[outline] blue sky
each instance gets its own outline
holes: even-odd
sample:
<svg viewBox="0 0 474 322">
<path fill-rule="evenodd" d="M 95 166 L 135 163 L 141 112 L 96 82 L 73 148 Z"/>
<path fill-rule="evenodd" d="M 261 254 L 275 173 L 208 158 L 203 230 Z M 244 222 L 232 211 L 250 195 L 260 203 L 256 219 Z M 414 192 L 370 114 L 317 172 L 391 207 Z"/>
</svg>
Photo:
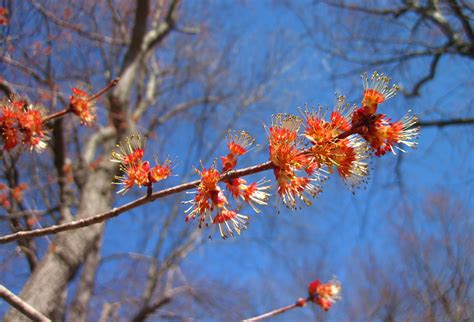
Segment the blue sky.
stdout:
<svg viewBox="0 0 474 322">
<path fill-rule="evenodd" d="M 368 248 L 382 264 L 389 265 L 397 255 L 397 245 L 393 235 L 393 222 L 404 218 L 403 205 L 407 204 L 419 209 L 430 192 L 445 192 L 461 202 L 471 213 L 474 207 L 474 156 L 472 150 L 474 132 L 470 126 L 453 127 L 422 129 L 418 149 L 401 156 L 388 155 L 373 160 L 371 177 L 366 187 L 352 194 L 337 176 L 332 176 L 313 206 L 292 212 L 281 206 L 277 208 L 275 199 L 258 215 L 253 215 L 249 229 L 239 237 L 223 241 L 216 236 L 212 241 L 206 241 L 183 262 L 182 271 L 191 284 L 205 281 L 225 296 L 228 285 L 243 292 L 252 304 L 243 315 L 249 317 L 293 302 L 298 297 L 305 296 L 307 283 L 314 279 L 329 280 L 334 274 L 342 281 L 344 298 L 327 315 L 328 320 L 335 321 L 345 316 L 350 300 L 349 296 L 360 283 L 352 279 L 360 269 L 356 259 L 363 261 Z M 362 95 L 362 86 L 358 73 L 339 78 L 333 76 L 353 69 L 356 65 L 332 57 L 314 48 L 312 42 L 331 43 L 327 34 L 316 32 L 315 39 L 308 40 L 300 23 L 288 9 L 268 1 L 211 1 L 205 10 L 196 2 L 191 1 L 185 5 L 205 11 L 204 21 L 212 30 L 220 30 L 210 42 L 217 48 L 224 47 L 231 34 L 237 37 L 233 49 L 229 51 L 230 69 L 249 84 L 265 72 L 263 68 L 271 57 L 276 59 L 275 71 L 284 66 L 284 71 L 277 74 L 267 92 L 268 99 L 250 106 L 235 122 L 229 120 L 231 107 L 218 105 L 215 119 L 204 124 L 203 151 L 214 149 L 214 153 L 204 161 L 206 165 L 226 152 L 223 139 L 216 147 L 216 139 L 224 132 L 223 124 L 232 123 L 234 129 L 245 129 L 255 136 L 260 147 L 245 156 L 239 165 L 244 166 L 266 161 L 268 156 L 262 123 L 270 124 L 272 114 L 282 112 L 298 114 L 298 107 L 321 104 L 329 108 L 333 107 L 335 91 L 346 95 L 351 103 L 358 103 Z M 450 56 L 443 59 L 435 80 L 424 87 L 419 98 L 407 100 L 401 94 L 382 105 L 383 111 L 397 120 L 410 108 L 425 121 L 473 115 L 473 61 Z M 129 252 L 151 254 L 154 240 L 160 231 L 160 217 L 170 206 L 163 200 L 108 221 L 103 248 L 103 256 Z M 158 154 L 181 160 L 175 169 L 178 176 L 171 179 L 168 184 L 181 182 L 182 178 L 196 179 L 190 168 L 183 168 L 188 162 L 197 167 L 202 156 L 196 147 L 188 154 L 190 142 L 194 142 L 191 117 L 172 124 L 173 132 L 148 144 L 159 146 Z M 409 72 L 399 71 L 396 64 L 380 70 L 393 75 L 394 82 L 408 84 L 426 70 L 426 61 L 421 60 L 408 67 Z M 98 272 L 99 285 L 123 272 L 121 267 L 109 264 Z M 305 308 L 286 313 L 276 321 L 310 319 L 311 309 Z M 193 225 L 197 223 L 184 223 L 184 216 L 175 222 L 177 233 L 185 225 Z M 327 21 L 338 20 L 333 11 L 328 11 Z M 116 204 L 125 203 L 130 197 L 118 197 Z M 254 177 L 272 178 L 271 171 Z M 202 320 L 213 320 L 212 315 L 203 313 Z M 202 17 L 184 17 L 197 21 Z M 181 205 L 179 211 L 184 212 L 187 206 Z M 191 199 L 183 193 L 182 200 Z M 369 74 L 374 68 L 366 66 Z M 243 208 L 251 215 L 251 208 Z"/>
<path fill-rule="evenodd" d="M 358 253 L 370 248 L 378 260 L 389 265 L 398 252 L 391 231 L 393 221 L 404 216 L 400 208 L 404 204 L 421 205 L 429 193 L 445 191 L 464 203 L 471 211 L 473 206 L 473 157 L 472 150 L 473 132 L 471 126 L 422 129 L 418 149 L 401 156 L 388 155 L 373 160 L 373 169 L 369 183 L 354 195 L 344 187 L 339 178 L 333 176 L 313 206 L 292 213 L 283 207 L 266 207 L 260 215 L 253 215 L 249 229 L 239 237 L 224 241 L 216 239 L 206 242 L 185 261 L 184 269 L 194 275 L 209 277 L 218 286 L 229 283 L 248 292 L 255 304 L 254 314 L 291 303 L 306 292 L 306 283 L 317 278 L 328 280 L 334 275 L 341 279 L 344 288 L 342 304 L 335 304 L 334 311 L 327 314 L 330 321 L 346 315 L 343 311 L 350 300 L 347 296 L 358 283 L 350 279 L 357 273 L 358 265 L 354 260 Z M 352 68 L 350 64 L 338 61 L 333 63 L 328 55 L 315 50 L 304 41 L 299 41 L 301 27 L 290 13 L 267 2 L 249 2 L 241 6 L 227 2 L 215 3 L 217 9 L 209 8 L 213 13 L 228 10 L 210 23 L 218 24 L 225 20 L 223 28 L 240 34 L 236 50 L 232 53 L 239 69 L 247 71 L 269 51 L 284 51 L 291 60 L 280 62 L 291 65 L 277 81 L 278 85 L 271 92 L 271 103 L 256 104 L 250 108 L 249 114 L 256 113 L 260 118 L 244 115 L 234 127 L 248 130 L 257 137 L 257 141 L 263 147 L 245 157 L 255 162 L 265 161 L 267 157 L 265 137 L 261 122 L 269 123 L 271 114 L 280 112 L 299 113 L 297 107 L 321 104 L 328 107 L 333 106 L 335 90 L 347 95 L 350 102 L 359 103 L 362 93 L 359 75 L 355 74 L 344 78 L 332 79 L 332 73 L 341 73 Z M 470 77 L 473 66 L 469 61 L 449 57 L 441 66 L 438 77 L 424 88 L 420 98 L 407 100 L 400 94 L 380 107 L 384 112 L 396 119 L 400 117 L 410 108 L 424 120 L 431 120 L 472 115 L 472 83 Z M 115 239 L 115 234 L 122 229 L 133 235 L 139 234 L 140 226 L 133 218 L 140 215 L 138 211 L 115 220 L 108 225 L 110 239 Z M 170 138 L 171 144 L 165 144 L 166 151 L 172 155 L 180 155 L 180 150 L 173 151 L 177 142 L 185 144 L 190 139 L 181 131 L 177 131 L 177 136 Z M 303 309 L 290 312 L 281 317 L 281 321 L 309 318 L 308 312 Z M 127 238 L 121 250 L 137 251 Z M 405 84 L 413 82 L 396 75 L 393 81 Z M 222 141 L 215 157 L 222 155 L 225 145 Z M 115 253 L 117 244 L 110 248 L 106 245 L 104 252 Z M 416 76 L 424 71 L 413 69 L 411 75 Z M 274 31 L 281 31 L 281 38 L 275 37 Z M 398 161 L 400 177 L 395 174 Z M 150 213 L 161 205 L 152 205 Z M 210 130 L 209 139 L 213 143 L 213 134 Z M 273 177 L 270 172 L 263 175 L 268 178 Z M 368 67 L 366 72 L 371 73 L 374 68 Z"/>
</svg>

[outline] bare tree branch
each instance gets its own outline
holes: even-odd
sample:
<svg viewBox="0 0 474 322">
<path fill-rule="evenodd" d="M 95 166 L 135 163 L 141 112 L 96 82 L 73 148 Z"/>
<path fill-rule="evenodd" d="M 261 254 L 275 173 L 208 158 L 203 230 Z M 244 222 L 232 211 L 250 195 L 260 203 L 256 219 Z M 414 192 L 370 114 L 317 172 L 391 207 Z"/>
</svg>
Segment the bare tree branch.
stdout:
<svg viewBox="0 0 474 322">
<path fill-rule="evenodd" d="M 470 41 L 474 43 L 474 34 L 473 29 L 471 25 L 472 21 L 462 12 L 461 8 L 457 2 L 458 1 L 452 0 L 447 0 L 447 2 L 451 9 L 453 11 L 460 21 L 467 36 Z"/>
<path fill-rule="evenodd" d="M 2 298 L 11 305 L 23 314 L 29 318 L 34 321 L 41 322 L 47 322 L 51 320 L 46 317 L 34 308 L 13 293 L 8 290 L 7 288 L 0 284 L 0 297 Z"/>
<path fill-rule="evenodd" d="M 132 33 L 130 45 L 124 59 L 124 64 L 126 66 L 134 61 L 139 53 L 143 51 L 142 46 L 146 32 L 147 20 L 149 12 L 149 0 L 137 0 L 137 6 L 135 12 L 135 22 Z"/>
<path fill-rule="evenodd" d="M 72 307 L 69 318 L 72 321 L 88 321 L 89 304 L 94 288 L 97 270 L 100 260 L 100 253 L 102 241 L 102 237 L 100 235 L 95 242 L 92 248 L 87 255 L 83 266 L 79 283 L 77 287 L 75 298 L 72 303 Z"/>
<path fill-rule="evenodd" d="M 79 35 L 87 38 L 91 40 L 106 43 L 110 45 L 116 45 L 120 46 L 127 45 L 127 40 L 122 40 L 114 39 L 110 37 L 102 35 L 102 34 L 84 30 L 82 26 L 73 24 L 63 20 L 59 18 L 51 12 L 44 8 L 40 3 L 35 0 L 30 0 L 33 6 L 50 21 L 63 28 L 68 29 L 75 32 Z"/>
<path fill-rule="evenodd" d="M 456 125 L 469 125 L 474 124 L 474 118 L 461 118 L 457 119 L 452 119 L 436 121 L 420 121 L 417 123 L 419 126 L 426 127 L 442 127 Z"/>
<path fill-rule="evenodd" d="M 422 78 L 415 84 L 410 92 L 406 92 L 403 88 L 403 94 L 408 97 L 410 97 L 419 96 L 421 87 L 426 83 L 434 79 L 437 67 L 441 57 L 441 54 L 436 54 L 432 56 L 432 61 L 430 65 L 430 69 L 427 75 Z"/>
<path fill-rule="evenodd" d="M 152 28 L 147 34 L 144 40 L 146 47 L 146 53 L 150 50 L 163 40 L 173 29 L 176 25 L 177 13 L 180 2 L 180 0 L 172 0 L 167 13 L 165 17 L 164 22 L 158 25 L 153 24 Z"/>
<path fill-rule="evenodd" d="M 159 191 L 149 195 L 144 196 L 122 206 L 114 208 L 109 211 L 93 216 L 63 224 L 55 225 L 45 228 L 38 229 L 30 231 L 21 231 L 8 235 L 0 237 L 0 244 L 2 244 L 21 239 L 42 236 L 59 233 L 59 232 L 81 228 L 104 222 L 106 220 L 117 216 L 127 211 L 161 198 L 191 189 L 196 188 L 199 184 L 201 180 L 196 180 Z M 232 178 L 240 177 L 260 172 L 271 169 L 273 167 L 272 163 L 269 161 L 264 163 L 239 170 L 230 171 L 223 175 L 220 180 L 226 180 Z"/>
<path fill-rule="evenodd" d="M 419 96 L 422 87 L 435 78 L 436 71 L 442 56 L 449 55 L 461 56 L 470 59 L 474 59 L 474 38 L 472 20 L 468 13 L 469 6 L 461 1 L 450 0 L 446 1 L 405 1 L 395 4 L 369 3 L 361 5 L 342 0 L 329 0 L 324 2 L 332 7 L 354 13 L 360 13 L 367 17 L 378 17 L 395 26 L 400 24 L 412 30 L 407 36 L 403 36 L 398 40 L 399 44 L 396 49 L 384 51 L 379 56 L 384 58 L 370 57 L 361 60 L 360 56 L 338 47 L 331 43 L 330 47 L 324 48 L 319 42 L 314 46 L 332 56 L 363 65 L 363 71 L 369 66 L 379 66 L 389 64 L 400 64 L 400 62 L 408 62 L 418 58 L 427 57 L 431 60 L 428 73 L 415 82 L 412 89 L 403 91 L 405 95 L 409 97 Z M 431 40 L 424 36 L 425 32 L 420 30 L 420 26 L 437 30 L 443 34 Z M 312 35 L 314 30 L 305 19 L 303 14 L 296 12 L 307 32 Z M 377 36 L 373 39 L 368 39 L 365 41 L 375 44 L 384 40 Z M 362 37 L 358 35 L 358 41 L 361 41 Z M 423 40 L 416 44 L 415 40 Z M 409 18 L 413 15 L 414 19 Z M 405 46 L 401 45 L 405 42 Z"/>
<path fill-rule="evenodd" d="M 133 209 L 161 198 L 195 188 L 201 183 L 199 179 L 194 181 L 182 184 L 155 192 L 150 195 L 146 195 L 122 206 L 114 208 L 109 211 L 90 217 L 44 228 L 28 231 L 21 231 L 0 237 L 0 244 L 4 244 L 9 242 L 26 238 L 38 237 L 61 232 L 85 227 L 104 222 L 106 220 L 117 216 L 129 210 Z M 229 171 L 221 176 L 220 181 L 224 181 L 233 178 L 241 177 L 272 169 L 273 165 L 271 161 L 270 161 L 238 170 Z M 467 119 L 455 119 L 444 121 L 433 121 L 419 122 L 418 125 L 427 127 L 430 126 L 436 126 L 441 127 L 451 125 L 462 125 L 474 123 L 474 119 L 469 118 Z M 351 134 L 344 133 L 339 136 L 342 138 Z"/>
<path fill-rule="evenodd" d="M 14 98 L 15 94 L 15 92 L 12 87 L 6 80 L 2 79 L 0 79 L 0 90 L 3 91 L 6 97 L 11 100 Z"/>
<path fill-rule="evenodd" d="M 120 303 L 105 303 L 103 306 L 99 322 L 109 322 L 111 316 L 113 316 L 120 306 Z"/>
<path fill-rule="evenodd" d="M 192 287 L 186 286 L 179 286 L 181 287 L 176 287 L 166 292 L 158 299 L 142 310 L 139 315 L 135 316 L 132 321 L 135 322 L 139 322 L 144 321 L 147 317 L 155 312 L 160 308 L 173 300 L 175 296 L 181 295 L 184 293 L 189 293 L 193 291 Z"/>
</svg>

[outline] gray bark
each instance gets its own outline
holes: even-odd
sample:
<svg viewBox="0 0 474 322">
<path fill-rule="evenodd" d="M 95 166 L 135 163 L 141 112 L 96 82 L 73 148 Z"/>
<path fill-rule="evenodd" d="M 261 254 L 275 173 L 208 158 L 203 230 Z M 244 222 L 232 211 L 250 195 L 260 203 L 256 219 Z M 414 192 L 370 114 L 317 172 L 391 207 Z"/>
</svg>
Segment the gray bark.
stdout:
<svg viewBox="0 0 474 322">
<path fill-rule="evenodd" d="M 101 236 L 99 236 L 88 255 L 82 269 L 81 277 L 71 309 L 71 312 L 69 316 L 69 320 L 77 322 L 87 321 L 89 304 L 91 297 L 93 293 L 97 269 L 100 262 Z"/>
<path fill-rule="evenodd" d="M 21 298 L 46 316 L 50 316 L 57 304 L 58 297 L 85 259 L 86 255 L 97 239 L 102 229 L 103 223 L 69 232 L 59 234 L 50 247 L 48 253 L 32 274 L 21 293 Z M 109 209 L 112 202 L 112 189 L 110 184 L 115 172 L 115 165 L 106 161 L 102 166 L 91 173 L 82 195 L 81 202 L 77 218 L 84 218 Z M 5 317 L 3 321 L 28 321 L 26 317 L 11 309 Z"/>
<path fill-rule="evenodd" d="M 110 209 L 112 205 L 114 187 L 111 183 L 117 170 L 117 164 L 107 161 L 116 143 L 129 134 L 134 129 L 134 121 L 128 117 L 129 100 L 136 77 L 143 68 L 146 60 L 152 49 L 168 35 L 174 26 L 179 0 L 172 1 L 170 5 L 164 22 L 153 21 L 151 30 L 146 33 L 147 19 L 149 12 L 149 0 L 138 0 L 135 15 L 135 20 L 129 48 L 125 56 L 119 82 L 112 92 L 110 99 L 110 120 L 116 131 L 115 135 L 111 135 L 104 138 L 102 160 L 101 164 L 89 173 L 82 191 L 80 205 L 75 219 L 87 218 Z M 21 298 L 46 316 L 50 316 L 57 306 L 60 294 L 66 287 L 84 261 L 103 231 L 103 223 L 79 229 L 58 234 L 44 258 L 34 271 L 21 292 Z M 21 314 L 14 310 L 9 310 L 3 321 L 27 321 Z M 83 151 L 87 155 L 95 155 L 90 151 Z"/>
</svg>

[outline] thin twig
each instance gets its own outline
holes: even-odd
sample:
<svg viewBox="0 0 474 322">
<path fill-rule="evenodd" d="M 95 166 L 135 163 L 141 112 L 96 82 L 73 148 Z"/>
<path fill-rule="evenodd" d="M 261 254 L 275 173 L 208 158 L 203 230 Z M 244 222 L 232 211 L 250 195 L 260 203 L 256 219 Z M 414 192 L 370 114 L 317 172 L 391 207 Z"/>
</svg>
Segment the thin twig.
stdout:
<svg viewBox="0 0 474 322">
<path fill-rule="evenodd" d="M 474 118 L 460 118 L 458 119 L 453 119 L 434 121 L 420 121 L 416 124 L 421 127 L 442 127 L 456 125 L 469 125 L 474 124 Z"/>
<path fill-rule="evenodd" d="M 66 108 L 57 112 L 51 114 L 42 119 L 43 124 L 47 123 L 52 120 L 55 119 L 59 118 L 63 116 L 72 111 L 70 107 Z"/>
<path fill-rule="evenodd" d="M 304 299 L 305 298 L 300 298 L 293 304 L 279 308 L 261 315 L 244 320 L 242 321 L 245 322 L 251 322 L 258 321 L 271 317 L 281 314 L 287 311 L 295 308 L 305 306 L 306 302 L 310 300 L 310 298 Z"/>
<path fill-rule="evenodd" d="M 199 186 L 200 180 L 193 181 L 155 192 L 148 196 L 146 195 L 124 205 L 91 217 L 62 224 L 47 227 L 30 231 L 21 231 L 0 237 L 0 244 L 3 244 L 14 241 L 19 239 L 37 237 L 58 233 L 64 231 L 81 228 L 100 223 L 110 218 L 115 217 L 125 212 L 169 195 L 179 193 Z M 273 168 L 273 165 L 271 161 L 266 162 L 258 165 L 245 168 L 238 170 L 230 171 L 221 176 L 220 181 L 227 180 L 233 178 L 245 176 L 268 170 Z"/>
<path fill-rule="evenodd" d="M 12 306 L 20 312 L 29 318 L 34 321 L 45 322 L 52 321 L 46 317 L 41 313 L 20 298 L 10 291 L 7 288 L 0 284 L 0 297 L 2 298 Z"/>
<path fill-rule="evenodd" d="M 118 84 L 120 78 L 118 77 L 111 81 L 103 88 L 96 93 L 88 97 L 88 101 L 92 101 L 96 99 L 105 93 Z"/>
<path fill-rule="evenodd" d="M 21 231 L 0 237 L 0 245 L 21 239 L 26 238 L 38 237 L 61 232 L 85 227 L 103 222 L 108 219 L 119 215 L 125 212 L 169 195 L 179 193 L 199 186 L 201 180 L 194 181 L 178 185 L 149 194 L 150 193 L 124 205 L 91 217 L 66 223 L 29 231 Z M 273 165 L 271 161 L 270 161 L 238 170 L 233 170 L 225 173 L 221 176 L 219 181 L 224 181 L 257 173 L 268 170 L 273 169 Z M 474 119 L 456 119 L 444 122 L 440 121 L 436 122 L 420 122 L 416 125 L 423 126 L 442 126 L 458 124 L 469 124 L 473 123 Z M 336 139 L 343 139 L 353 134 L 357 133 L 357 125 L 350 130 L 340 134 Z M 307 150 L 302 152 L 304 154 Z"/>
<path fill-rule="evenodd" d="M 116 78 L 111 81 L 103 88 L 101 89 L 96 93 L 87 98 L 88 101 L 92 101 L 96 99 L 108 91 L 113 87 L 117 85 L 119 81 L 119 78 Z M 54 119 L 60 118 L 68 113 L 72 112 L 72 108 L 73 107 L 69 106 L 67 108 L 51 114 L 45 117 L 42 122 L 44 124 Z"/>
<path fill-rule="evenodd" d="M 7 81 L 3 80 L 0 79 L 0 90 L 3 91 L 6 96 L 10 101 L 14 99 L 15 93 L 15 92 L 12 87 Z"/>
</svg>

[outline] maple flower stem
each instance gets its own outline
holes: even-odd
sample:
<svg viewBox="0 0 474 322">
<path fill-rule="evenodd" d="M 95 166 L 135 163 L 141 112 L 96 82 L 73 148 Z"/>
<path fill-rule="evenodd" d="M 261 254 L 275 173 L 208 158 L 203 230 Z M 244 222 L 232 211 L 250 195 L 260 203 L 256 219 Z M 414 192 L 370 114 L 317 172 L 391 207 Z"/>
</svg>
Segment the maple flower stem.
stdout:
<svg viewBox="0 0 474 322">
<path fill-rule="evenodd" d="M 113 87 L 117 85 L 119 78 L 115 78 L 110 82 L 103 88 L 96 93 L 88 97 L 88 101 L 91 101 L 96 99 L 108 91 Z M 44 124 L 54 119 L 59 118 L 63 116 L 72 111 L 71 107 L 67 107 L 67 108 L 51 114 L 45 117 L 42 122 Z"/>
<path fill-rule="evenodd" d="M 308 300 L 308 299 L 299 298 L 294 304 L 293 304 L 276 309 L 258 316 L 243 320 L 245 322 L 249 322 L 258 321 L 271 317 L 281 314 L 287 311 L 295 308 L 304 306 Z"/>
<path fill-rule="evenodd" d="M 88 97 L 88 101 L 92 101 L 96 99 L 108 91 L 113 87 L 116 86 L 119 81 L 119 78 L 115 78 L 108 84 L 103 88 L 96 93 Z"/>
<path fill-rule="evenodd" d="M 149 171 L 148 176 L 148 180 L 149 184 L 147 186 L 147 197 L 150 198 L 151 198 L 153 193 L 153 189 L 152 182 L 151 174 Z"/>
<path fill-rule="evenodd" d="M 44 124 L 54 119 L 59 118 L 65 115 L 70 112 L 71 112 L 71 110 L 68 106 L 68 108 L 66 108 L 57 112 L 51 114 L 42 119 L 43 124 Z"/>
<path fill-rule="evenodd" d="M 110 210 L 93 216 L 65 223 L 28 231 L 20 231 L 8 235 L 0 236 L 0 245 L 21 239 L 44 236 L 61 232 L 85 227 L 103 222 L 108 219 L 115 217 L 127 211 L 149 203 L 161 198 L 195 188 L 199 186 L 201 180 L 195 180 L 155 192 L 149 193 L 122 206 L 114 208 Z M 274 168 L 274 164 L 270 161 L 268 161 L 257 165 L 237 170 L 232 170 L 225 173 L 220 176 L 219 181 L 225 181 L 233 178 L 237 178 L 266 171 Z M 357 132 L 357 128 L 352 129 L 340 134 L 338 138 L 341 139 Z"/>
<path fill-rule="evenodd" d="M 343 140 L 342 139 L 346 138 L 351 135 L 357 133 L 357 131 L 359 128 L 359 126 L 354 126 L 356 127 L 353 127 L 349 130 L 344 132 L 337 136 L 338 141 L 339 140 Z"/>
<path fill-rule="evenodd" d="M 33 321 L 38 321 L 43 322 L 52 321 L 49 319 L 27 303 L 10 291 L 7 288 L 0 284 L 0 297 Z"/>
</svg>

